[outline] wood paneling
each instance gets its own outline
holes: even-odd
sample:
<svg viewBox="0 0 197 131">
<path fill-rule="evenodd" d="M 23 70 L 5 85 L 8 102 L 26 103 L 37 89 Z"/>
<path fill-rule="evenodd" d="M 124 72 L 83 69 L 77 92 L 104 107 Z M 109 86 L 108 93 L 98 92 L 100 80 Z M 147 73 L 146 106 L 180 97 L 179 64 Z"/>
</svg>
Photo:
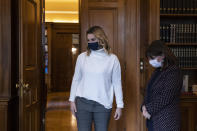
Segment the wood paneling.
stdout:
<svg viewBox="0 0 197 131">
<path fill-rule="evenodd" d="M 197 97 L 195 96 L 191 97 L 193 96 L 185 96 L 187 97 L 182 96 L 181 99 L 181 105 L 180 103 L 181 111 L 181 131 L 196 131 L 197 129 L 197 116 L 196 118 L 197 114 L 196 112 L 197 108 Z"/>
<path fill-rule="evenodd" d="M 16 97 L 10 100 L 8 99 L 0 99 L 0 126 L 1 131 L 18 131 L 18 124 L 19 126 L 18 120 L 19 116 L 18 118 L 18 98 Z"/>
<path fill-rule="evenodd" d="M 145 56 L 145 52 L 148 45 L 148 26 L 148 1 L 146 0 L 140 0 L 138 3 L 138 22 L 141 24 L 138 24 L 138 28 L 139 34 L 137 38 L 140 44 L 138 48 L 139 48 L 140 59 L 140 61 L 138 57 L 138 70 L 140 70 L 139 79 L 139 86 L 138 93 L 140 93 L 138 97 L 138 105 L 137 103 L 138 108 L 138 112 L 139 112 L 139 108 L 141 104 L 143 101 L 148 78 L 148 74 L 147 70 L 148 70 L 147 66 L 148 64 Z M 145 131 L 146 129 L 146 123 L 144 118 L 140 112 L 138 115 L 138 116 L 139 130 L 141 131 Z"/>
<path fill-rule="evenodd" d="M 37 10 L 38 6 L 37 3 L 30 0 L 26 0 L 22 2 L 25 2 L 25 7 L 24 10 L 26 11 L 22 13 L 24 13 L 24 17 L 26 17 L 24 21 L 27 23 L 25 23 L 24 34 L 24 43 L 25 43 L 23 48 L 24 48 L 25 53 L 27 56 L 25 57 L 24 64 L 26 66 L 30 66 L 34 68 L 36 68 L 37 59 L 38 57 L 36 52 L 37 50 L 37 41 L 38 39 L 37 34 L 38 32 L 37 27 L 38 29 L 37 20 L 39 18 L 35 17 L 37 16 Z"/>
<path fill-rule="evenodd" d="M 140 46 L 140 41 L 138 41 L 139 33 L 140 26 L 138 22 L 140 22 L 138 18 L 139 9 L 138 11 L 139 6 L 137 1 L 135 0 L 128 0 L 126 4 L 126 43 L 125 52 L 126 70 L 126 86 L 125 93 L 124 97 L 126 97 L 125 100 L 125 108 L 124 108 L 126 116 L 125 117 L 125 126 L 126 130 L 137 131 L 138 131 L 140 126 L 139 123 L 138 115 L 140 115 L 139 108 L 139 95 L 140 97 L 139 90 L 139 68 Z"/>
<path fill-rule="evenodd" d="M 89 10 L 89 26 L 98 25 L 100 25 L 104 30 L 108 36 L 110 46 L 114 52 L 115 49 L 117 49 L 117 47 L 114 47 L 118 45 L 117 42 L 118 42 L 117 40 L 118 36 L 116 35 L 118 35 L 117 30 L 117 20 L 118 22 L 117 13 L 118 13 L 116 9 L 111 9 L 105 10 L 107 9 L 99 10 L 95 10 L 91 9 L 93 10 Z"/>
<path fill-rule="evenodd" d="M 16 1 L 11 2 L 10 0 L 1 0 L 0 3 L 0 20 L 1 18 L 0 25 L 0 71 L 0 97 L 6 97 L 8 98 L 12 96 L 12 95 L 16 95 L 17 93 L 15 88 L 17 72 L 17 59 L 18 61 L 17 49 L 18 43 L 17 38 L 18 34 L 16 33 L 17 31 L 17 15 L 18 17 L 17 13 L 18 5 Z"/>
<path fill-rule="evenodd" d="M 18 47 L 18 18 L 17 20 L 18 14 L 18 1 L 2 0 L 0 2 L 0 122 L 1 120 L 0 126 L 0 130 L 3 131 L 11 131 L 13 130 L 18 131 L 18 115 L 17 117 L 18 111 L 18 105 L 17 107 L 18 99 L 16 98 L 17 94 L 17 90 L 15 87 L 17 81 L 18 67 L 17 63 L 18 57 L 17 53 Z"/>
<path fill-rule="evenodd" d="M 5 100 L 0 100 L 0 119 L 1 123 L 0 121 L 0 127 L 1 131 L 7 131 L 8 130 L 7 126 L 8 128 L 8 111 L 7 113 L 8 107 L 8 100 L 4 99 Z"/>
<path fill-rule="evenodd" d="M 149 26 L 149 41 L 148 39 L 149 45 L 153 40 L 157 40 L 160 39 L 160 32 L 159 34 L 160 30 L 160 0 L 149 0 L 149 12 L 148 10 L 149 14 L 149 23 L 148 28 Z"/>
<path fill-rule="evenodd" d="M 1 31 L 0 36 L 0 97 L 10 97 L 11 91 L 11 55 L 11 19 L 11 1 L 9 0 L 1 0 L 0 3 L 0 33 Z"/>
</svg>

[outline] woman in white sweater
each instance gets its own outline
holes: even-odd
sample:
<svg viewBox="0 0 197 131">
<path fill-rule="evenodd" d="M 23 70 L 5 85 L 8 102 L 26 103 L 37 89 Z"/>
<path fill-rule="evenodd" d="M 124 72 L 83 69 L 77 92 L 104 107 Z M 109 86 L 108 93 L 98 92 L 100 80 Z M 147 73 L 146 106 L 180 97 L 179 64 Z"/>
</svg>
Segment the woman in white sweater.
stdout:
<svg viewBox="0 0 197 131">
<path fill-rule="evenodd" d="M 77 59 L 74 76 L 73 77 L 71 89 L 70 96 L 69 100 L 72 113 L 76 116 L 78 129 L 80 131 L 91 131 L 92 122 L 94 122 L 95 131 L 107 131 L 109 123 L 111 113 L 114 94 L 115 94 L 117 107 L 114 115 L 114 119 L 117 120 L 119 119 L 122 113 L 122 109 L 124 105 L 123 102 L 122 88 L 121 79 L 121 69 L 119 61 L 116 55 L 112 54 L 109 46 L 107 37 L 104 32 L 102 28 L 98 26 L 92 26 L 86 33 L 88 46 L 87 44 L 87 51 L 80 54 Z"/>
</svg>

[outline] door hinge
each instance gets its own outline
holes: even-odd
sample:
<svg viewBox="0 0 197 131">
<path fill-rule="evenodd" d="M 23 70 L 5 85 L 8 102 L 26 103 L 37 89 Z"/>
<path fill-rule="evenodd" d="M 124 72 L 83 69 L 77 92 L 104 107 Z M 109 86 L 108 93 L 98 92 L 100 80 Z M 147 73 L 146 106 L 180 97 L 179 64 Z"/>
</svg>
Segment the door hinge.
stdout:
<svg viewBox="0 0 197 131">
<path fill-rule="evenodd" d="M 142 73 L 144 70 L 144 62 L 143 58 L 140 58 L 140 72 Z"/>
</svg>

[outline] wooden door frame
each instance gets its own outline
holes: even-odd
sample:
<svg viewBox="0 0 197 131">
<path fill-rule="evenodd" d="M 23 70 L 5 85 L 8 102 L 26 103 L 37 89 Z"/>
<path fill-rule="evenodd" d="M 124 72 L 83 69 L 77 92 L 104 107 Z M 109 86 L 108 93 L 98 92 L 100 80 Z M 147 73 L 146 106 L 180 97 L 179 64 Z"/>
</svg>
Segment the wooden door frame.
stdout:
<svg viewBox="0 0 197 131">
<path fill-rule="evenodd" d="M 19 80 L 18 82 L 20 87 L 22 85 L 20 84 L 24 81 L 21 81 L 21 79 L 23 76 L 23 67 L 20 65 L 23 65 L 23 56 L 22 58 L 23 51 L 22 46 L 23 48 L 22 42 L 23 44 L 23 27 L 22 23 L 23 25 L 22 20 L 23 17 L 22 10 L 23 12 L 22 8 L 23 0 L 18 0 L 19 4 L 18 3 L 19 7 Z M 23 131 L 23 123 L 20 121 L 23 121 L 23 95 L 20 95 L 23 93 L 20 93 L 24 91 L 23 90 L 22 88 L 19 88 L 19 93 L 18 91 L 19 97 L 19 130 L 22 131 Z"/>
</svg>

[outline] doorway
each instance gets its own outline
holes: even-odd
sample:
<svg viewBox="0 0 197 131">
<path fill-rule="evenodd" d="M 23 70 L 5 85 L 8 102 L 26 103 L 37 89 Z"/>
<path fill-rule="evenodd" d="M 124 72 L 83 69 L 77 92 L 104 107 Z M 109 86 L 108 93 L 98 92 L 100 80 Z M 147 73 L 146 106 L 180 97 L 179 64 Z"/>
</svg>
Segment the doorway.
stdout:
<svg viewBox="0 0 197 131">
<path fill-rule="evenodd" d="M 43 38 L 45 42 L 43 43 L 44 48 L 45 64 L 45 85 L 47 88 L 47 99 L 45 115 L 45 131 L 58 131 L 62 130 L 71 131 L 77 131 L 76 125 L 76 121 L 75 117 L 71 113 L 69 107 L 69 103 L 68 101 L 72 78 L 74 71 L 75 64 L 77 57 L 80 52 L 80 34 L 79 11 L 79 0 L 45 0 L 45 16 L 44 33 Z"/>
</svg>

